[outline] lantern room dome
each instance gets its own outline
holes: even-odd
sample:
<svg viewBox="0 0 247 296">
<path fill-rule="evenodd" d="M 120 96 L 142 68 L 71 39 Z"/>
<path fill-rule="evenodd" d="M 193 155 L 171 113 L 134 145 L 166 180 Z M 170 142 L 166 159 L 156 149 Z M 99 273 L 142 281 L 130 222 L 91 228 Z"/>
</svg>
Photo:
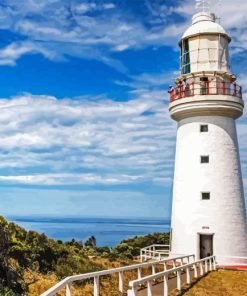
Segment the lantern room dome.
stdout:
<svg viewBox="0 0 247 296">
<path fill-rule="evenodd" d="M 186 39 L 190 37 L 202 34 L 221 34 L 226 36 L 229 40 L 230 43 L 231 39 L 225 30 L 220 24 L 216 22 L 216 15 L 213 13 L 203 12 L 199 12 L 201 13 L 198 13 L 193 16 L 192 25 L 187 29 L 182 38 L 182 39 Z"/>
</svg>

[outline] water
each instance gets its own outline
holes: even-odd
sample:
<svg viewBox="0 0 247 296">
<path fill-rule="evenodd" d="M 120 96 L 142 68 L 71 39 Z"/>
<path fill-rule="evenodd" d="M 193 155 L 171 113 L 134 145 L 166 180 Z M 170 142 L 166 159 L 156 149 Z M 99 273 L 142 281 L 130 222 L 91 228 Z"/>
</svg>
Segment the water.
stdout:
<svg viewBox="0 0 247 296">
<path fill-rule="evenodd" d="M 91 236 L 94 235 L 97 240 L 97 246 L 107 246 L 111 247 L 117 244 L 121 241 L 132 237 L 155 233 L 156 232 L 168 232 L 170 227 L 170 220 L 162 219 L 142 219 L 138 218 L 134 219 L 118 218 L 68 218 L 46 217 L 8 217 L 9 220 L 18 224 L 28 230 L 32 230 L 44 233 L 52 238 L 64 241 L 69 241 L 73 238 L 84 242 Z"/>
</svg>

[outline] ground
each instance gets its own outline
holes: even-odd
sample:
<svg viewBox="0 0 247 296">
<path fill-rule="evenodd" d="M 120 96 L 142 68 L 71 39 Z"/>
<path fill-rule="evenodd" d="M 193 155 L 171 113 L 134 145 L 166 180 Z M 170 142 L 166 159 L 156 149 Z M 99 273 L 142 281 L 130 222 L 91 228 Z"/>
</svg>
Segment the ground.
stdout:
<svg viewBox="0 0 247 296">
<path fill-rule="evenodd" d="M 184 294 L 186 296 L 242 296 L 247 295 L 247 272 L 238 271 L 222 270 L 218 270 L 220 271 L 210 273 L 193 286 L 189 291 Z"/>
</svg>

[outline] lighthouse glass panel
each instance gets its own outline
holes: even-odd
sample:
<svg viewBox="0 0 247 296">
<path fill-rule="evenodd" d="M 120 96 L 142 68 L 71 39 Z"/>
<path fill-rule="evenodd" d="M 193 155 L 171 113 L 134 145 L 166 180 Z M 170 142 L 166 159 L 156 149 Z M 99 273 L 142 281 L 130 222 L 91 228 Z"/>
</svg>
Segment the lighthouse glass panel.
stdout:
<svg viewBox="0 0 247 296">
<path fill-rule="evenodd" d="M 181 60 L 182 64 L 181 66 L 182 70 L 182 74 L 186 74 L 191 72 L 190 60 L 189 43 L 188 39 L 182 42 L 182 56 Z"/>
</svg>

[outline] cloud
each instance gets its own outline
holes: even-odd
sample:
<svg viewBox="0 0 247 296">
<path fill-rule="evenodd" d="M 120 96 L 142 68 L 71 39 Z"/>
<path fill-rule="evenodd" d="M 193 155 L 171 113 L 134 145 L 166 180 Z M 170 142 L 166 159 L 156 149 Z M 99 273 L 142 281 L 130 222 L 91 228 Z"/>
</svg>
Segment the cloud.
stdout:
<svg viewBox="0 0 247 296">
<path fill-rule="evenodd" d="M 0 61 L 3 65 L 14 65 L 22 55 L 38 53 L 53 61 L 67 60 L 69 56 L 87 59 L 96 59 L 122 72 L 126 72 L 124 65 L 114 56 L 115 52 L 130 50 L 138 50 L 148 47 L 168 46 L 172 49 L 177 49 L 177 41 L 191 22 L 191 17 L 195 12 L 194 3 L 188 0 L 184 1 L 175 1 L 168 5 L 161 1 L 153 1 L 147 0 L 140 4 L 140 11 L 132 10 L 133 2 L 127 0 L 128 11 L 126 6 L 116 1 L 102 3 L 98 1 L 77 1 L 53 0 L 36 2 L 31 0 L 26 1 L 22 0 L 18 1 L 6 0 L 0 11 L 0 29 L 8 30 L 15 34 L 19 40 L 14 40 L 1 49 L 2 54 L 8 56 Z M 226 0 L 220 8 L 214 8 L 222 19 L 223 24 L 233 37 L 234 43 L 233 53 L 237 54 L 247 49 L 247 41 L 246 37 L 247 23 L 244 13 L 246 4 L 243 0 L 237 0 L 233 4 L 230 0 Z M 5 52 L 13 50 L 13 55 Z M 143 14 L 145 8 L 147 13 Z"/>
<path fill-rule="evenodd" d="M 102 176 L 91 174 L 46 174 L 42 175 L 38 174 L 34 174 L 36 175 L 0 176 L 0 182 L 9 184 L 12 183 L 16 184 L 39 185 L 64 185 L 62 186 L 71 185 L 79 185 L 98 184 L 109 185 L 124 184 L 128 184 L 142 179 L 142 177 L 138 176 L 119 175 L 109 176 L 110 175 L 102 177 Z"/>
<path fill-rule="evenodd" d="M 38 53 L 48 58 L 53 58 L 54 56 L 52 52 L 50 52 L 46 49 L 38 46 L 33 43 L 29 42 L 15 42 L 1 49 L 0 50 L 0 65 L 6 65 L 13 66 L 15 65 L 17 60 L 22 56 L 28 53 L 31 54 Z"/>
<path fill-rule="evenodd" d="M 157 89 L 144 88 L 130 93 L 132 100 L 121 102 L 112 100 L 104 96 L 95 98 L 91 97 L 69 98 L 60 99 L 50 96 L 42 96 L 26 94 L 10 99 L 0 99 L 0 105 L 1 116 L 0 120 L 0 182 L 35 185 L 102 184 L 131 184 L 147 182 L 159 183 L 167 180 L 171 181 L 175 138 L 175 124 L 170 120 L 164 91 Z"/>
</svg>

